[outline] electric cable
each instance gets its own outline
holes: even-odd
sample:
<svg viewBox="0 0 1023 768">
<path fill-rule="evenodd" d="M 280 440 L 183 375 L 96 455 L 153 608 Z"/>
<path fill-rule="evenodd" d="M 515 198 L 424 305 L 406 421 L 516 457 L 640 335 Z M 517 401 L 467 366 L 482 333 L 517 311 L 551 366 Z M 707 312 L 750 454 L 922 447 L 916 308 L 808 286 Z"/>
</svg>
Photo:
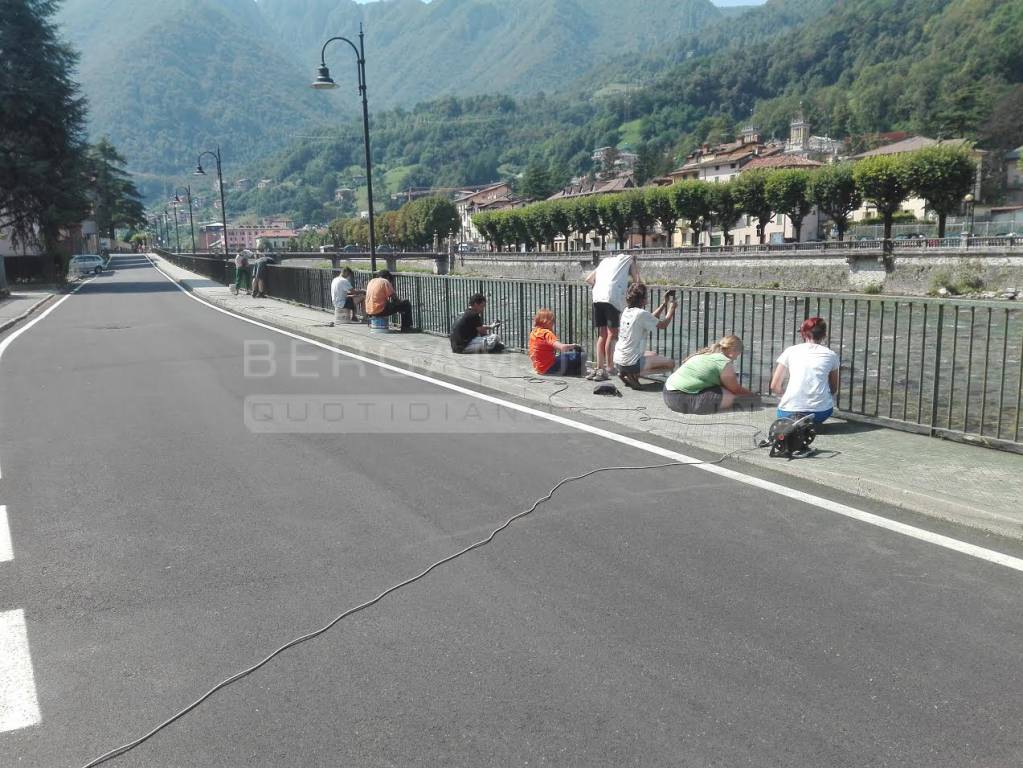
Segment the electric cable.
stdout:
<svg viewBox="0 0 1023 768">
<path fill-rule="evenodd" d="M 93 768 L 124 754 L 139 746 L 198 707 L 216 693 L 263 667 L 286 650 L 322 635 L 343 620 L 376 604 L 389 595 L 422 579 L 436 569 L 492 542 L 498 534 L 510 527 L 513 523 L 533 513 L 540 505 L 549 501 L 562 486 L 585 479 L 602 472 L 651 470 L 665 468 L 720 464 L 734 455 L 759 449 L 753 447 L 732 451 L 712 460 L 684 462 L 671 462 L 648 465 L 600 467 L 578 475 L 564 477 L 555 484 L 548 493 L 535 501 L 531 507 L 512 516 L 496 528 L 487 536 L 433 563 L 418 574 L 389 587 L 375 597 L 343 612 L 323 627 L 299 636 L 284 644 L 257 663 L 230 676 L 219 682 L 203 695 L 168 718 L 142 736 L 115 748 L 85 764 L 82 768 Z"/>
</svg>

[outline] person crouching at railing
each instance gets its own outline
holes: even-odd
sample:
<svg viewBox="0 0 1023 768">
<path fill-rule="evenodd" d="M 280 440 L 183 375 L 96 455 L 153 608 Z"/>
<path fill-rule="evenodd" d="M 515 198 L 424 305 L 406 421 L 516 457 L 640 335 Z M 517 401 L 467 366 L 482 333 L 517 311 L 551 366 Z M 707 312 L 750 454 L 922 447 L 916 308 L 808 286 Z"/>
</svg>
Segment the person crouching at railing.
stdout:
<svg viewBox="0 0 1023 768">
<path fill-rule="evenodd" d="M 400 331 L 405 333 L 414 331 L 412 307 L 410 301 L 398 298 L 393 284 L 394 278 L 388 270 L 384 269 L 379 271 L 375 277 L 369 281 L 366 287 L 365 306 L 365 314 L 370 317 L 388 317 L 396 314 L 400 314 L 401 324 Z"/>
<path fill-rule="evenodd" d="M 800 326 L 800 333 L 805 342 L 786 348 L 779 357 L 770 384 L 772 393 L 781 396 L 776 412 L 778 418 L 791 418 L 799 414 L 813 413 L 815 423 L 822 423 L 833 414 L 834 398 L 839 389 L 839 356 L 824 344 L 827 338 L 827 323 L 822 317 L 810 317 Z"/>
<path fill-rule="evenodd" d="M 528 347 L 529 356 L 535 371 L 540 374 L 546 374 L 568 376 L 579 376 L 583 374 L 585 355 L 583 348 L 577 344 L 559 342 L 554 330 L 555 322 L 555 313 L 547 308 L 542 308 L 537 311 L 529 338 Z"/>
<path fill-rule="evenodd" d="M 506 348 L 498 337 L 500 322 L 485 325 L 483 318 L 486 307 L 486 297 L 481 293 L 475 293 L 469 299 L 469 306 L 460 318 L 453 325 L 449 335 L 449 340 L 452 351 L 458 354 L 498 353 Z"/>
<path fill-rule="evenodd" d="M 751 401 L 756 398 L 752 391 L 741 386 L 733 362 L 743 353 L 743 343 L 737 335 L 726 335 L 710 346 L 698 350 L 684 360 L 681 366 L 668 378 L 663 391 L 663 399 L 668 408 L 675 412 L 706 415 L 729 409 L 738 402 Z"/>
<path fill-rule="evenodd" d="M 627 308 L 621 314 L 619 332 L 613 360 L 618 370 L 619 379 L 630 388 L 641 389 L 638 377 L 671 370 L 675 365 L 674 361 L 645 349 L 647 335 L 655 330 L 663 330 L 671 324 L 676 310 L 675 291 L 666 292 L 664 300 L 652 313 L 645 309 L 648 291 L 644 283 L 635 283 L 628 288 L 626 299 Z"/>
</svg>

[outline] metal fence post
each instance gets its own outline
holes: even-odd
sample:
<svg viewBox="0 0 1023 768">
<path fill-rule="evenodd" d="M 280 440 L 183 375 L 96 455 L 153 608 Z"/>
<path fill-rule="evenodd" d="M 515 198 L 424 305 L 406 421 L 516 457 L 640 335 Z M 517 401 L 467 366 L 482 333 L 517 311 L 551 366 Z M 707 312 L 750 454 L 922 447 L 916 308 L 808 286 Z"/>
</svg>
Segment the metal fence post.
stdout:
<svg viewBox="0 0 1023 768">
<path fill-rule="evenodd" d="M 935 427 L 935 423 L 937 419 L 939 388 L 942 357 L 943 325 L 944 303 L 938 303 L 938 311 L 936 337 L 934 348 L 934 356 L 932 396 L 930 425 L 930 433 L 933 437 L 936 432 Z"/>
<path fill-rule="evenodd" d="M 709 345 L 710 315 L 710 294 L 708 291 L 704 291 L 703 296 L 703 320 L 702 347 L 706 347 Z"/>
<path fill-rule="evenodd" d="M 416 302 L 415 306 L 416 310 L 417 320 L 416 325 L 422 330 L 424 327 L 422 316 L 422 295 L 421 284 L 422 282 L 419 276 L 414 276 L 414 283 Z"/>
<path fill-rule="evenodd" d="M 526 330 L 526 321 L 525 286 L 525 282 L 518 282 L 518 288 L 519 310 L 518 314 L 519 326 L 519 338 L 523 340 L 524 346 L 528 337 Z"/>
</svg>

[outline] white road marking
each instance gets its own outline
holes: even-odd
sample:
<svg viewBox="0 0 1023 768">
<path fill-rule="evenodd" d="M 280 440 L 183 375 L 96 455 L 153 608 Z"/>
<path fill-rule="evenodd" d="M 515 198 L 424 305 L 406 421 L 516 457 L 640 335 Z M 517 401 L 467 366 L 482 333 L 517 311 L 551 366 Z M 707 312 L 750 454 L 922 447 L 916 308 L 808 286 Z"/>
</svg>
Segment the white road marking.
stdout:
<svg viewBox="0 0 1023 768">
<path fill-rule="evenodd" d="M 77 286 L 69 293 L 62 297 L 38 316 L 10 334 L 0 342 L 0 358 L 2 358 L 4 353 L 11 344 L 21 335 L 45 318 L 75 293 L 95 278 L 90 278 Z"/>
<path fill-rule="evenodd" d="M 13 560 L 14 556 L 13 551 L 6 506 L 0 504 L 0 562 L 7 562 Z"/>
<path fill-rule="evenodd" d="M 699 459 L 590 425 L 472 390 L 464 387 L 354 353 L 339 349 L 328 344 L 248 318 L 210 303 L 188 291 L 150 260 L 156 270 L 188 297 L 209 308 L 252 325 L 307 343 L 330 352 L 478 399 L 556 423 L 684 464 L 693 464 L 694 468 L 714 474 L 862 522 L 1023 573 L 1023 559 L 985 548 L 893 520 L 824 498 L 716 465 L 703 463 Z"/>
<path fill-rule="evenodd" d="M 41 719 L 37 698 L 23 610 L 0 612 L 0 733 L 25 728 L 39 723 Z"/>
</svg>

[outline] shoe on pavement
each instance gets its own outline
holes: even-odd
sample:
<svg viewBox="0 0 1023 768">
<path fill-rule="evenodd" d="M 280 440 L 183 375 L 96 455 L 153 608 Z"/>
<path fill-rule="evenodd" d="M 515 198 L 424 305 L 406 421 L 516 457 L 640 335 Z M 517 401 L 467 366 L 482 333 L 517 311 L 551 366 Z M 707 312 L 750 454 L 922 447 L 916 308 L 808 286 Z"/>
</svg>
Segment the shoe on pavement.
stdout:
<svg viewBox="0 0 1023 768">
<path fill-rule="evenodd" d="M 230 292 L 234 295 L 238 295 L 238 290 L 237 286 L 233 285 L 230 285 L 229 288 Z"/>
<path fill-rule="evenodd" d="M 607 371 L 604 369 L 597 369 L 592 379 L 593 381 L 600 382 L 608 381 L 609 377 Z"/>
<path fill-rule="evenodd" d="M 584 379 L 593 381 L 597 374 L 598 368 L 593 368 L 585 375 Z"/>
</svg>

